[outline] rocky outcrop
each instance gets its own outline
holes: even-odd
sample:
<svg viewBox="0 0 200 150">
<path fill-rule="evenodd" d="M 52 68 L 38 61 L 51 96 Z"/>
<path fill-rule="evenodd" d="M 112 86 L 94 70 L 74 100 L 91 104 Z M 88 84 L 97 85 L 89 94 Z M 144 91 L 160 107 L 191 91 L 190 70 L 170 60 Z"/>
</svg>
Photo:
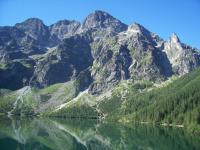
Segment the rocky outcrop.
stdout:
<svg viewBox="0 0 200 150">
<path fill-rule="evenodd" d="M 139 24 L 136 23 L 130 26 L 129 26 L 128 30 L 124 32 L 121 32 L 118 36 L 118 42 L 122 45 L 126 45 L 130 52 L 132 60 L 132 63 L 129 69 L 132 78 L 138 80 L 149 80 L 158 81 L 162 79 L 163 78 L 171 76 L 171 68 L 168 59 L 167 59 L 165 54 L 158 48 L 157 47 L 158 44 L 156 40 L 159 40 L 159 45 L 162 41 L 162 39 L 158 38 L 156 39 L 153 33 L 152 33 Z"/>
<path fill-rule="evenodd" d="M 45 87 L 52 84 L 64 82 L 68 81 L 72 79 L 77 76 L 80 72 L 86 69 L 90 66 L 92 65 L 93 57 L 92 59 L 90 47 L 86 41 L 79 36 L 76 36 L 66 39 L 57 46 L 48 50 L 50 51 L 40 57 L 37 61 L 35 68 L 34 74 L 32 78 L 31 83 L 32 85 L 36 85 L 38 87 Z"/>
<path fill-rule="evenodd" d="M 14 90 L 19 89 L 29 84 L 29 82 L 33 74 L 33 69 L 28 65 L 33 65 L 34 62 L 27 62 L 27 64 L 23 64 L 20 62 L 14 62 L 10 64 L 8 64 L 4 67 L 6 68 L 1 68 L 0 71 L 0 88 L 2 88 Z M 31 64 L 28 64 L 29 63 Z"/>
<path fill-rule="evenodd" d="M 42 45 L 46 45 L 48 41 L 50 34 L 47 26 L 45 25 L 44 24 L 41 19 L 35 18 L 31 18 L 21 23 L 18 23 L 14 26 L 17 26 L 15 27 L 21 30 L 28 36 L 29 36 L 38 42 L 38 44 Z"/>
<path fill-rule="evenodd" d="M 126 30 L 128 26 L 123 23 L 109 14 L 105 12 L 101 11 L 96 11 L 93 13 L 89 14 L 83 22 L 81 26 L 77 32 L 77 33 L 86 35 L 90 37 L 90 41 L 96 41 L 101 40 L 108 37 L 112 37 L 116 35 L 121 32 Z"/>
<path fill-rule="evenodd" d="M 118 83 L 119 81 L 128 79 L 130 78 L 129 69 L 130 64 L 131 66 L 132 59 L 129 51 L 125 46 L 118 44 L 116 38 L 107 38 L 107 39 L 97 42 L 93 42 L 92 45 L 91 43 L 94 60 L 91 73 L 94 81 L 90 87 L 90 92 L 94 94 L 97 94 L 108 88 L 112 87 Z"/>
<path fill-rule="evenodd" d="M 175 33 L 173 33 L 169 40 L 170 41 L 165 42 L 164 47 L 164 52 L 166 53 L 169 60 L 172 65 L 173 70 L 175 74 L 179 74 L 182 75 L 189 72 L 200 65 L 200 52 L 195 49 L 182 43 L 181 42 L 178 37 Z"/>
<path fill-rule="evenodd" d="M 127 29 L 127 25 L 124 24 L 112 16 L 105 12 L 101 11 L 95 11 L 95 12 L 90 14 L 90 15 L 87 16 L 82 25 L 81 29 L 84 30 L 96 29 L 98 30 L 104 28 L 102 29 L 106 29 L 106 28 L 110 30 L 111 31 L 117 32 L 117 33 Z"/>
<path fill-rule="evenodd" d="M 72 36 L 75 35 L 81 24 L 80 22 L 74 21 L 65 20 L 61 20 L 56 23 L 51 25 L 49 28 L 51 36 L 50 37 L 50 44 L 53 45 L 59 44 L 60 41 L 64 39 Z"/>
</svg>

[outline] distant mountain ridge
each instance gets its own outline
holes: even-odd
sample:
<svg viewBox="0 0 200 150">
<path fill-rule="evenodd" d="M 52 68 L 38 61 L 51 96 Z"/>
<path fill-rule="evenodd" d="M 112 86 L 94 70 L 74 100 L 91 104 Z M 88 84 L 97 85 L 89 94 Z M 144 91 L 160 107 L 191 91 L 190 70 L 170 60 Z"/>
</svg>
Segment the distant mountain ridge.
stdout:
<svg viewBox="0 0 200 150">
<path fill-rule="evenodd" d="M 0 69 L 0 88 L 3 88 L 15 90 L 28 85 L 34 86 L 42 88 L 56 83 L 69 82 L 72 78 L 76 78 L 81 72 L 89 71 L 86 78 L 91 78 L 90 82 L 87 86 L 92 93 L 99 93 L 108 88 L 112 87 L 122 80 L 130 79 L 137 80 L 150 80 L 154 82 L 160 82 L 165 80 L 173 75 L 182 75 L 189 72 L 200 65 L 200 52 L 196 49 L 181 43 L 181 42 L 176 34 L 172 34 L 171 38 L 167 41 L 162 40 L 159 36 L 149 31 L 138 23 L 128 26 L 104 11 L 95 11 L 87 16 L 83 23 L 76 21 L 62 20 L 47 27 L 40 19 L 34 18 L 29 19 L 12 27 L 0 27 L 0 60 L 1 64 Z"/>
</svg>

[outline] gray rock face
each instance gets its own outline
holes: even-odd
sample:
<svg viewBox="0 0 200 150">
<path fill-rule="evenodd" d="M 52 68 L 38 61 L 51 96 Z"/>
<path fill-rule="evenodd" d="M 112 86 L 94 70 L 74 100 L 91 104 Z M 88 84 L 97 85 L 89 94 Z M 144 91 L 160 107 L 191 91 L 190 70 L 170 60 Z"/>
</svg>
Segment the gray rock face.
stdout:
<svg viewBox="0 0 200 150">
<path fill-rule="evenodd" d="M 102 11 L 96 11 L 86 17 L 82 24 L 76 21 L 61 20 L 54 24 L 47 26 L 39 19 L 33 18 L 27 20 L 12 27 L 0 27 L 0 88 L 5 88 L 15 90 L 27 85 L 36 86 L 42 88 L 54 84 L 72 80 L 76 80 L 78 92 L 89 88 L 89 92 L 93 94 L 98 94 L 108 89 L 113 87 L 121 81 L 129 79 L 136 80 L 150 80 L 156 82 L 160 82 L 174 75 L 182 75 L 189 72 L 200 65 L 200 52 L 196 49 L 190 47 L 182 43 L 175 33 L 173 34 L 169 41 L 165 41 L 155 34 L 149 31 L 138 23 L 128 26 L 118 20 L 107 13 Z"/>
<path fill-rule="evenodd" d="M 90 87 L 89 91 L 93 94 L 97 94 L 108 88 L 112 87 L 118 83 L 119 81 L 128 79 L 130 78 L 129 69 L 130 64 L 131 66 L 132 59 L 130 55 L 130 51 L 124 46 L 117 43 L 117 39 L 115 38 L 107 38 L 107 39 L 100 41 L 96 42 L 96 41 L 91 44 L 94 60 L 91 73 L 94 81 Z"/>
<path fill-rule="evenodd" d="M 71 80 L 71 79 L 76 77 L 80 72 L 86 69 L 90 66 L 92 65 L 93 57 L 92 59 L 90 47 L 87 42 L 86 42 L 79 36 L 74 36 L 63 41 L 56 47 L 53 48 L 49 50 L 49 52 L 39 57 L 42 57 L 37 60 L 37 62 L 35 68 L 35 70 L 31 83 L 36 85 L 39 87 L 44 87 L 52 84 L 64 82 Z"/>
<path fill-rule="evenodd" d="M 18 89 L 24 86 L 28 85 L 30 79 L 33 74 L 33 69 L 29 67 L 23 65 L 22 63 L 18 62 L 13 62 L 12 64 L 8 64 L 3 70 L 1 67 L 0 72 L 0 88 L 10 89 L 13 90 Z M 31 63 L 35 63 L 33 62 L 28 62 Z"/>
<path fill-rule="evenodd" d="M 87 30 L 94 29 L 109 28 L 109 29 L 114 31 L 116 32 L 120 32 L 127 29 L 127 25 L 124 24 L 118 20 L 107 13 L 102 11 L 94 11 L 96 12 L 92 13 L 88 16 L 87 16 L 82 25 L 82 29 Z"/>
<path fill-rule="evenodd" d="M 86 18 L 83 22 L 81 26 L 77 32 L 77 33 L 82 34 L 87 34 L 90 36 L 90 40 L 96 41 L 94 40 L 100 40 L 104 38 L 111 37 L 115 36 L 116 35 L 120 32 L 124 31 L 127 29 L 127 25 L 126 25 L 110 15 L 110 14 L 107 13 L 102 11 L 94 11 L 96 12 L 92 13 L 86 17 Z"/>
<path fill-rule="evenodd" d="M 50 43 L 54 43 L 54 45 L 58 44 L 60 41 L 64 39 L 72 36 L 75 35 L 81 24 L 80 22 L 74 21 L 65 20 L 61 20 L 54 24 L 49 27 L 50 33 L 51 34 L 50 39 Z"/>
<path fill-rule="evenodd" d="M 200 64 L 200 53 L 196 49 L 192 48 L 191 47 L 181 43 L 181 42 L 178 37 L 175 33 L 173 33 L 169 40 L 170 41 L 165 42 L 164 47 L 164 52 L 166 53 L 169 60 L 172 65 L 173 70 L 175 74 L 179 74 L 182 75 L 189 72 L 193 69 L 199 66 Z"/>
<path fill-rule="evenodd" d="M 118 37 L 118 41 L 123 45 L 127 45 L 127 47 L 130 51 L 133 61 L 129 69 L 131 73 L 130 73 L 132 78 L 138 80 L 142 80 L 141 79 L 158 81 L 162 78 L 171 76 L 171 68 L 168 60 L 166 57 L 165 53 L 164 53 L 157 47 L 161 42 L 162 44 L 162 39 L 158 38 L 152 33 L 140 25 L 139 24 L 135 24 L 130 26 L 129 26 L 128 30 L 119 34 Z M 158 39 L 158 43 L 157 42 Z"/>
<path fill-rule="evenodd" d="M 29 36 L 37 41 L 38 41 L 38 43 L 42 45 L 46 45 L 47 41 L 48 43 L 49 36 L 50 34 L 47 26 L 45 25 L 44 24 L 40 19 L 35 18 L 31 18 L 21 23 L 17 23 L 15 26 L 19 29 L 25 32 L 25 34 Z"/>
</svg>

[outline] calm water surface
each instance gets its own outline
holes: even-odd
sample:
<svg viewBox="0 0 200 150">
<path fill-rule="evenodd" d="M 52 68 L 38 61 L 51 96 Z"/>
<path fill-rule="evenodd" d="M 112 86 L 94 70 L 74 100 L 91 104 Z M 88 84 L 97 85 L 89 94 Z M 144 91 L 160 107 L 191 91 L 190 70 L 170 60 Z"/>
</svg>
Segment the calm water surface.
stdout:
<svg viewBox="0 0 200 150">
<path fill-rule="evenodd" d="M 94 120 L 81 120 L 47 119 L 31 118 L 27 119 L 13 118 L 0 118 L 0 150 L 200 150 L 200 137 L 196 136 L 196 137 L 190 135 L 186 133 L 181 129 L 173 128 L 156 127 L 151 125 L 123 125 L 111 123 L 104 123 Z"/>
</svg>

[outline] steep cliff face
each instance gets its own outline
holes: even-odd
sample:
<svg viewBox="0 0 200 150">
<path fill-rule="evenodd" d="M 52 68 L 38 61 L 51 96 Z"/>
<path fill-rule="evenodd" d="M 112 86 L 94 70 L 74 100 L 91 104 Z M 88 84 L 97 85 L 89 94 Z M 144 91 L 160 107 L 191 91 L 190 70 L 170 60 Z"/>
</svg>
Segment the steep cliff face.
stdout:
<svg viewBox="0 0 200 150">
<path fill-rule="evenodd" d="M 173 75 L 171 64 L 166 54 L 162 49 L 164 41 L 154 34 L 149 31 L 139 24 L 135 23 L 135 24 L 129 26 L 128 29 L 119 33 L 115 36 L 109 37 L 104 37 L 103 39 L 94 41 L 91 43 L 92 51 L 93 56 L 94 60 L 92 68 L 92 76 L 94 77 L 94 81 L 90 88 L 92 93 L 99 92 L 115 85 L 122 80 L 132 79 L 133 80 L 148 80 L 156 82 L 160 82 Z"/>
<path fill-rule="evenodd" d="M 175 33 L 173 33 L 169 40 L 170 41 L 165 42 L 164 47 L 164 53 L 165 51 L 167 55 L 169 60 L 172 65 L 173 70 L 175 74 L 179 74 L 182 75 L 189 72 L 193 69 L 200 65 L 200 52 L 195 49 L 182 43 L 181 42 L 178 37 Z"/>
<path fill-rule="evenodd" d="M 91 44 L 93 57 L 94 57 L 94 60 L 91 73 L 94 81 L 90 87 L 90 91 L 94 94 L 97 94 L 108 88 L 112 87 L 118 83 L 119 81 L 129 79 L 130 77 L 129 67 L 130 67 L 132 60 L 130 53 L 126 46 L 121 45 L 117 42 L 116 38 L 106 38 L 105 40 L 97 41 L 99 42 L 94 42 Z"/>
<path fill-rule="evenodd" d="M 161 44 L 162 44 L 163 40 L 156 36 L 152 33 L 139 24 L 136 23 L 130 26 L 129 26 L 128 30 L 124 32 L 121 32 L 118 36 L 118 40 L 120 44 L 125 45 L 126 45 L 130 52 L 132 57 L 133 61 L 129 69 L 132 78 L 138 80 L 138 79 L 158 81 L 164 78 L 171 76 L 171 68 L 168 60 L 166 57 L 165 53 L 164 53 L 157 47 Z"/>
<path fill-rule="evenodd" d="M 74 79 L 80 77 L 85 80 L 85 84 L 81 89 L 89 88 L 89 92 L 93 94 L 98 94 L 117 85 L 121 81 L 130 79 L 134 81 L 141 80 L 149 80 L 155 82 L 161 82 L 174 75 L 182 75 L 189 72 L 200 65 L 200 55 L 199 51 L 186 45 L 181 43 L 177 35 L 173 34 L 169 41 L 164 41 L 157 35 L 149 31 L 138 23 L 128 26 L 105 12 L 101 11 L 95 11 L 86 17 L 82 24 L 76 21 L 62 20 L 47 27 L 40 19 L 35 18 L 31 18 L 21 23 L 17 23 L 14 27 L 0 27 L 0 75 L 1 79 L 0 83 L 0 87 L 15 90 L 27 85 L 35 86 L 41 88 L 57 83 L 63 83 Z"/>
<path fill-rule="evenodd" d="M 64 39 L 69 37 L 75 35 L 81 24 L 80 22 L 74 21 L 64 20 L 60 20 L 62 21 L 59 21 L 54 24 L 53 24 L 49 27 L 50 33 L 50 42 L 49 44 L 53 46 L 57 45 L 60 42 Z"/>
<path fill-rule="evenodd" d="M 0 88 L 5 89 L 9 89 L 14 90 L 22 88 L 24 86 L 29 85 L 29 82 L 33 74 L 33 70 L 30 65 L 34 65 L 34 63 L 33 61 L 25 62 L 17 62 L 18 61 L 7 64 L 2 68 L 0 70 Z"/>
<path fill-rule="evenodd" d="M 33 83 L 39 87 L 44 87 L 48 86 L 52 84 L 64 82 L 71 80 L 76 77 L 82 71 L 86 69 L 90 66 L 92 65 L 93 58 L 92 58 L 89 44 L 82 38 L 79 36 L 73 36 L 73 37 L 63 40 L 59 45 L 48 50 L 48 52 L 42 55 L 34 57 L 36 61 L 37 60 L 33 77 L 31 81 L 31 83 Z"/>
<path fill-rule="evenodd" d="M 50 34 L 48 27 L 45 25 L 44 24 L 41 19 L 35 18 L 31 18 L 21 23 L 18 23 L 14 26 L 20 30 L 21 30 L 27 35 L 25 36 L 29 36 L 38 42 L 38 44 L 42 45 L 46 45 L 48 41 Z"/>
</svg>

